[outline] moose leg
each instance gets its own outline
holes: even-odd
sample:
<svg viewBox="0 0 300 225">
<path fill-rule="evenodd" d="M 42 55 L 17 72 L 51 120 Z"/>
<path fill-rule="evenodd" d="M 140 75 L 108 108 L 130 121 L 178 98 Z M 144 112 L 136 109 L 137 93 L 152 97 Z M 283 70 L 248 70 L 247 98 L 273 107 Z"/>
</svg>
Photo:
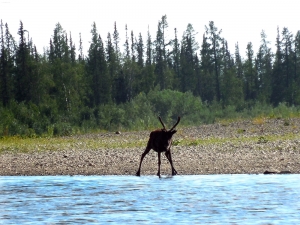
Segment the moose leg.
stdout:
<svg viewBox="0 0 300 225">
<path fill-rule="evenodd" d="M 147 145 L 146 149 L 142 155 L 141 158 L 138 170 L 136 174 L 136 176 L 140 176 L 140 173 L 142 162 L 144 158 L 149 152 L 151 149 L 150 147 L 149 149 Z"/>
<path fill-rule="evenodd" d="M 174 167 L 173 164 L 171 155 L 171 151 L 169 150 L 165 152 L 165 154 L 167 158 L 171 165 L 172 171 L 172 175 L 176 175 L 177 173 L 177 172 Z"/>
<path fill-rule="evenodd" d="M 158 152 L 158 171 L 157 176 L 162 177 L 160 176 L 160 172 L 161 158 L 161 154 L 162 153 Z"/>
</svg>

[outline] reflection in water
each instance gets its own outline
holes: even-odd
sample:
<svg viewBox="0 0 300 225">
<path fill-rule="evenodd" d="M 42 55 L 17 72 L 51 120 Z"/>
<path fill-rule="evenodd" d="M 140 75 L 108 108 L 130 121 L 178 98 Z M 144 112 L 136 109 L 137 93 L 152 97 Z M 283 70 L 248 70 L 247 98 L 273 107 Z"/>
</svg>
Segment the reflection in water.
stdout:
<svg viewBox="0 0 300 225">
<path fill-rule="evenodd" d="M 101 224 L 105 223 L 116 224 L 185 224 L 189 223 L 198 224 L 298 224 L 300 220 L 300 185 L 299 181 L 300 175 L 200 175 L 198 176 L 186 176 L 164 177 L 160 179 L 155 176 L 144 176 L 140 177 L 130 176 L 64 176 L 0 177 L 0 224 L 94 224 Z"/>
</svg>

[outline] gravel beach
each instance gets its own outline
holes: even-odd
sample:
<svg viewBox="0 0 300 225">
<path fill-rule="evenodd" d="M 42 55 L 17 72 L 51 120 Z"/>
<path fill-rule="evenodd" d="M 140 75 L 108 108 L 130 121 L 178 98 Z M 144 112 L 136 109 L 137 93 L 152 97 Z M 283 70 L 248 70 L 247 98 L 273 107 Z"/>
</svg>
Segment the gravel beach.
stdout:
<svg viewBox="0 0 300 225">
<path fill-rule="evenodd" d="M 187 128 L 178 125 L 177 132 L 173 138 L 172 155 L 174 166 L 179 175 L 220 174 L 251 174 L 274 173 L 300 173 L 300 118 L 286 120 L 280 119 L 265 119 L 261 121 L 249 120 L 230 123 L 226 122 Z M 27 153 L 4 151 L 0 154 L 0 176 L 41 175 L 135 175 L 141 155 L 145 148 L 150 131 L 141 132 L 123 132 L 119 134 L 111 133 L 91 134 L 67 137 L 71 143 L 81 143 L 72 147 L 55 150 L 31 151 Z M 112 148 L 100 148 L 94 149 L 86 147 L 82 142 L 92 140 L 122 141 L 144 141 L 144 147 Z M 141 175 L 157 175 L 157 154 L 152 150 L 145 158 L 142 165 Z M 162 158 L 161 175 L 171 175 L 171 168 L 163 153 Z"/>
</svg>

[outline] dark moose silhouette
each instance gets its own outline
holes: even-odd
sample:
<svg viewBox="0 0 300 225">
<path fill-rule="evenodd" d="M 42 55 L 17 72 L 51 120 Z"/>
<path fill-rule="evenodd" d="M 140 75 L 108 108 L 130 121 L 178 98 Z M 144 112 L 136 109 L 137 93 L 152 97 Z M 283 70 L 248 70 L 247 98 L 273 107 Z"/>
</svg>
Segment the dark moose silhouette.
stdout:
<svg viewBox="0 0 300 225">
<path fill-rule="evenodd" d="M 172 136 L 178 131 L 173 129 L 178 125 L 180 121 L 180 117 L 178 117 L 178 119 L 175 125 L 169 130 L 167 130 L 160 116 L 159 119 L 163 127 L 163 129 L 159 129 L 155 130 L 150 133 L 150 137 L 149 139 L 145 150 L 141 157 L 139 168 L 136 174 L 138 176 L 140 176 L 140 173 L 142 162 L 144 158 L 149 152 L 152 149 L 158 153 L 158 169 L 157 176 L 161 177 L 160 176 L 161 155 L 162 152 L 165 152 L 166 157 L 170 163 L 171 165 L 172 171 L 172 175 L 176 175 L 178 173 L 177 172 L 173 166 L 172 158 L 171 156 L 171 152 Z"/>
</svg>

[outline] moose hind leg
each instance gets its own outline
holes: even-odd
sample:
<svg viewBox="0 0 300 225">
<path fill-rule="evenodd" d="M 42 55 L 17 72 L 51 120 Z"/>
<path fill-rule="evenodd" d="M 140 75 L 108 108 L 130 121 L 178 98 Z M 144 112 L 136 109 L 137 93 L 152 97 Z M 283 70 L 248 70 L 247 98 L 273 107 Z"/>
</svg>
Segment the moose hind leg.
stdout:
<svg viewBox="0 0 300 225">
<path fill-rule="evenodd" d="M 151 149 L 147 147 L 145 151 L 143 153 L 141 157 L 141 158 L 138 170 L 136 173 L 136 176 L 140 176 L 140 173 L 142 162 L 144 158 L 149 152 Z"/>
<path fill-rule="evenodd" d="M 165 154 L 167 158 L 170 163 L 172 171 L 172 174 L 173 176 L 177 174 L 177 172 L 174 167 L 173 164 L 171 155 L 171 151 L 169 150 L 170 151 L 166 151 Z"/>
<path fill-rule="evenodd" d="M 161 154 L 162 153 L 158 152 L 158 171 L 157 176 L 161 177 L 160 172 L 161 158 Z"/>
</svg>

